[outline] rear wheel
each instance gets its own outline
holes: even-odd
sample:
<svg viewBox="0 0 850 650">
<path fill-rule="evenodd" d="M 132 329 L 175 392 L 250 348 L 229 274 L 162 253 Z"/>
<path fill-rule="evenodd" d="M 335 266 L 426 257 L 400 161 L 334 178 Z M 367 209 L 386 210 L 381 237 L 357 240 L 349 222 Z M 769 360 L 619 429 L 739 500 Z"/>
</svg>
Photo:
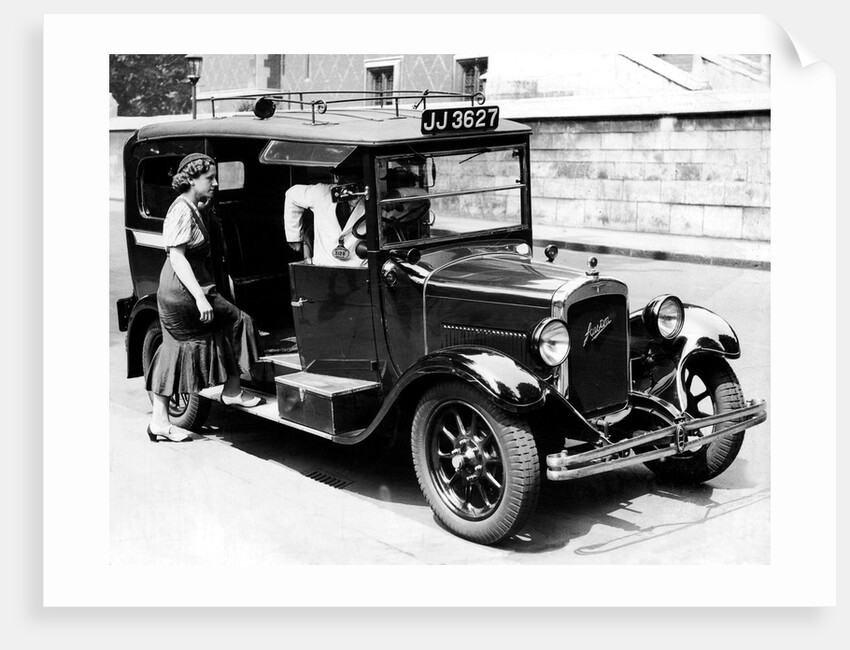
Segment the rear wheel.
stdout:
<svg viewBox="0 0 850 650">
<path fill-rule="evenodd" d="M 744 399 L 740 383 L 729 365 L 724 360 L 710 357 L 697 357 L 687 362 L 684 377 L 684 384 L 687 401 L 686 412 L 695 418 L 698 418 L 735 409 L 744 406 Z M 728 468 L 738 455 L 743 442 L 744 433 L 722 436 L 697 451 L 670 457 L 660 461 L 645 463 L 660 479 L 672 482 L 687 484 L 698 484 L 716 477 Z M 703 431 L 709 433 L 713 427 Z"/>
<path fill-rule="evenodd" d="M 454 534 L 477 543 L 496 544 L 516 532 L 524 525 L 536 505 L 540 486 L 540 471 L 536 446 L 528 425 L 524 420 L 503 411 L 469 385 L 448 380 L 429 389 L 419 402 L 412 425 L 412 450 L 414 467 L 422 492 L 437 518 Z"/>
<path fill-rule="evenodd" d="M 171 423 L 179 427 L 196 431 L 200 429 L 207 417 L 210 409 L 210 402 L 196 394 L 181 393 L 172 395 L 168 407 L 169 419 Z M 159 320 L 155 319 L 149 326 L 144 339 L 142 349 L 142 361 L 145 378 L 147 376 L 156 351 L 162 344 L 162 332 Z"/>
</svg>

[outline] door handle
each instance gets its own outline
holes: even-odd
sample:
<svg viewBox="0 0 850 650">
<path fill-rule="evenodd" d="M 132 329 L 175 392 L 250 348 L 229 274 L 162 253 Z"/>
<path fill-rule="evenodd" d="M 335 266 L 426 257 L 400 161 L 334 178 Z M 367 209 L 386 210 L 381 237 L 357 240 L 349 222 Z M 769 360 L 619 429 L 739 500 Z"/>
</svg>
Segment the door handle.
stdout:
<svg viewBox="0 0 850 650">
<path fill-rule="evenodd" d="M 315 301 L 311 299 L 308 299 L 301 297 L 296 301 L 291 301 L 291 306 L 295 308 L 300 308 L 306 303 L 314 303 Z"/>
</svg>

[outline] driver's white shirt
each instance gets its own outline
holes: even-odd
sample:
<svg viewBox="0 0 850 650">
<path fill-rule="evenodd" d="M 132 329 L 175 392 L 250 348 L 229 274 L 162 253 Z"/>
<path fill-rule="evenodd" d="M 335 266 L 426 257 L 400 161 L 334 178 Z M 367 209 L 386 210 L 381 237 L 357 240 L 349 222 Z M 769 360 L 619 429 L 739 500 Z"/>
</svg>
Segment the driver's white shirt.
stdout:
<svg viewBox="0 0 850 650">
<path fill-rule="evenodd" d="M 342 232 L 336 214 L 336 205 L 331 198 L 331 184 L 318 183 L 310 185 L 294 185 L 285 192 L 284 218 L 285 234 L 288 242 L 304 242 L 303 212 L 310 208 L 314 216 L 313 263 L 317 265 L 332 265 L 361 266 L 367 262 L 354 254 L 354 248 L 358 240 L 350 231 L 365 211 L 362 199 L 352 202 L 352 211 L 345 225 L 343 243 L 350 253 L 346 261 L 334 257 L 332 252 L 339 244 L 339 239 Z"/>
</svg>

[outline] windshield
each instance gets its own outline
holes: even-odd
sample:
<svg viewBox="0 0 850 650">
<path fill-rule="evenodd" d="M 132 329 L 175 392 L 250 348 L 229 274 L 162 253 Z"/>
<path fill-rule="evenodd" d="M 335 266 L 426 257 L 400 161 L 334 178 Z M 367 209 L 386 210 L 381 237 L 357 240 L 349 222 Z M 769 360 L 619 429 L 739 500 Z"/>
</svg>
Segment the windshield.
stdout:
<svg viewBox="0 0 850 650">
<path fill-rule="evenodd" d="M 379 158 L 377 171 L 382 245 L 391 245 L 408 241 L 435 239 L 522 226 L 521 196 L 524 186 L 521 182 L 522 147 L 504 148 L 480 148 L 459 152 L 428 154 L 416 154 Z"/>
</svg>

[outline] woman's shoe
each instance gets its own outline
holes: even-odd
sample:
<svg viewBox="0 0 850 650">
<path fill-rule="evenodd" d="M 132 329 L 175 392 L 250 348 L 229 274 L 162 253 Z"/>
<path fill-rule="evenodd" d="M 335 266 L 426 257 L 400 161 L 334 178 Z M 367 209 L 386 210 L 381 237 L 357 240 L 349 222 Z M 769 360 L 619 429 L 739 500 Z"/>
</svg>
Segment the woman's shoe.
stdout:
<svg viewBox="0 0 850 650">
<path fill-rule="evenodd" d="M 148 425 L 147 432 L 149 439 L 153 442 L 159 442 L 160 438 L 173 442 L 184 442 L 193 441 L 190 433 L 184 429 L 171 425 L 163 432 L 153 432 L 150 425 Z"/>
<path fill-rule="evenodd" d="M 229 397 L 222 394 L 221 397 L 221 401 L 224 405 L 231 406 L 239 406 L 243 408 L 252 408 L 262 404 L 266 401 L 258 396 L 246 396 L 245 393 L 240 391 L 240 392 L 237 396 Z"/>
</svg>

